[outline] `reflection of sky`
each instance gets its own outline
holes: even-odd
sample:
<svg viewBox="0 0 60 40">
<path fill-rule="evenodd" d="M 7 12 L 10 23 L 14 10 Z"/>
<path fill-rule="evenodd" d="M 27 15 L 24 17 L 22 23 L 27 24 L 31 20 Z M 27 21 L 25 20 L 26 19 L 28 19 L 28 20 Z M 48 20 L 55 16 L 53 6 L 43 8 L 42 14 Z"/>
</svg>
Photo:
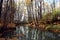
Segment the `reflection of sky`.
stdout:
<svg viewBox="0 0 60 40">
<path fill-rule="evenodd" d="M 45 2 L 52 3 L 54 1 L 52 0 L 44 0 Z M 55 0 L 55 3 L 59 2 L 59 0 Z"/>
</svg>

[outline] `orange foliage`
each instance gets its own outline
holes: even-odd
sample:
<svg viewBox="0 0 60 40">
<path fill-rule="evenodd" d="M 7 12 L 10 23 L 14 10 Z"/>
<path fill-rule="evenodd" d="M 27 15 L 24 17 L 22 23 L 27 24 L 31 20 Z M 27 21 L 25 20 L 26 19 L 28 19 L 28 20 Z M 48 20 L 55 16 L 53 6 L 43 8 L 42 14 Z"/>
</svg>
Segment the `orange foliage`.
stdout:
<svg viewBox="0 0 60 40">
<path fill-rule="evenodd" d="M 4 26 L 3 25 L 3 23 L 0 23 L 0 27 Z"/>
<path fill-rule="evenodd" d="M 8 23 L 7 27 L 14 28 L 16 27 L 14 23 Z"/>
</svg>

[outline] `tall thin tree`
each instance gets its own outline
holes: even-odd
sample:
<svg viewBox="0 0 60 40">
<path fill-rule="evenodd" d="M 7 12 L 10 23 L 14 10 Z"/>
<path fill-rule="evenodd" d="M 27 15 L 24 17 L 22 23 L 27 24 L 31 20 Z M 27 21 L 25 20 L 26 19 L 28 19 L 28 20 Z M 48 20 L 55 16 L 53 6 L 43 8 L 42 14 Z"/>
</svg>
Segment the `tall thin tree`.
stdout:
<svg viewBox="0 0 60 40">
<path fill-rule="evenodd" d="M 0 19 L 1 17 L 2 6 L 3 0 L 0 0 Z"/>
<path fill-rule="evenodd" d="M 55 0 L 53 0 L 53 9 L 55 9 Z"/>
</svg>

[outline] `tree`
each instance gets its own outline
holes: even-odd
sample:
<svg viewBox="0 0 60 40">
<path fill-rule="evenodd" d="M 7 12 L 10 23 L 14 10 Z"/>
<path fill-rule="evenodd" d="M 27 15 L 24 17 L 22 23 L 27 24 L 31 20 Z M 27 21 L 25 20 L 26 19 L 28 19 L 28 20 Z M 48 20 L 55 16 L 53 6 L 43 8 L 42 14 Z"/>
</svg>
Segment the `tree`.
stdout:
<svg viewBox="0 0 60 40">
<path fill-rule="evenodd" d="M 53 0 L 53 9 L 55 9 L 55 0 Z"/>
<path fill-rule="evenodd" d="M 0 0 L 0 19 L 1 17 L 2 6 L 3 0 Z"/>
<path fill-rule="evenodd" d="M 40 4 L 39 2 L 40 6 L 39 4 L 39 10 L 38 14 L 39 18 L 42 18 L 42 1 L 44 0 L 40 0 Z"/>
</svg>

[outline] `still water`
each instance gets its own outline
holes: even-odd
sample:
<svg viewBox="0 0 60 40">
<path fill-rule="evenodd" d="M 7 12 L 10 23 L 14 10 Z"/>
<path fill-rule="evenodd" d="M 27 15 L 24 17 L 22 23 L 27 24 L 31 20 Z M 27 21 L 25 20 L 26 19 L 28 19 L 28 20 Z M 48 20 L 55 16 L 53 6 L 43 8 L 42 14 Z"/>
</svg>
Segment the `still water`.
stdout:
<svg viewBox="0 0 60 40">
<path fill-rule="evenodd" d="M 20 25 L 22 26 L 17 26 L 16 29 L 15 33 L 18 34 L 25 34 L 22 36 L 18 36 L 16 37 L 20 40 L 60 40 L 60 35 L 59 37 L 60 34 L 58 34 L 51 32 L 47 31 L 43 31 L 33 28 L 31 28 L 27 25 Z"/>
</svg>

